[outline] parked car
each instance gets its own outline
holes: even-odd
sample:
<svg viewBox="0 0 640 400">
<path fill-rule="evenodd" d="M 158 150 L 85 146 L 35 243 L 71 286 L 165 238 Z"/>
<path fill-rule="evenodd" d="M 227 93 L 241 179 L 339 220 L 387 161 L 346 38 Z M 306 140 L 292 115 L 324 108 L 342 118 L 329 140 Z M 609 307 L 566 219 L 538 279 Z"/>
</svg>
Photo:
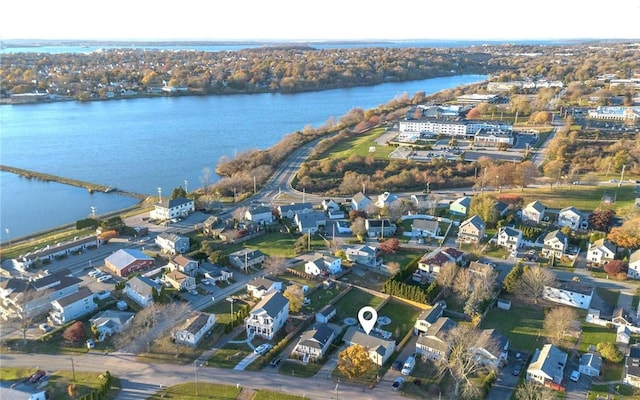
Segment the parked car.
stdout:
<svg viewBox="0 0 640 400">
<path fill-rule="evenodd" d="M 88 349 L 92 349 L 95 348 L 95 341 L 92 339 L 88 339 L 86 342 L 87 347 Z"/>
<path fill-rule="evenodd" d="M 269 365 L 273 367 L 277 367 L 281 362 L 282 361 L 281 358 L 274 358 L 274 359 L 270 361 Z"/>
<path fill-rule="evenodd" d="M 580 378 L 581 374 L 578 370 L 573 370 L 570 377 L 571 381 L 576 382 L 578 382 Z"/>
<path fill-rule="evenodd" d="M 45 377 L 46 373 L 44 370 L 37 370 L 36 372 L 32 374 L 29 378 L 29 382 L 32 383 L 36 383 L 43 379 Z"/>
<path fill-rule="evenodd" d="M 405 382 L 405 379 L 401 377 L 397 377 L 394 381 L 392 385 L 392 389 L 396 391 L 400 389 L 401 385 Z"/>
<path fill-rule="evenodd" d="M 266 343 L 262 344 L 255 348 L 254 352 L 255 354 L 262 355 L 268 352 L 272 347 L 270 344 Z"/>
<path fill-rule="evenodd" d="M 402 368 L 401 373 L 403 375 L 410 375 L 414 367 L 416 362 L 414 357 L 410 355 L 406 360 Z"/>
<path fill-rule="evenodd" d="M 514 367 L 512 372 L 513 376 L 519 376 L 521 372 L 521 366 L 517 366 L 515 367 Z"/>
<path fill-rule="evenodd" d="M 52 327 L 48 325 L 43 323 L 44 324 L 40 324 L 39 327 L 40 330 L 46 333 L 51 331 L 52 329 Z"/>
<path fill-rule="evenodd" d="M 103 275 L 101 276 L 97 279 L 99 283 L 100 281 L 101 283 L 111 279 L 111 276 L 109 275 Z"/>
<path fill-rule="evenodd" d="M 391 367 L 393 371 L 394 370 L 399 371 L 402 369 L 403 363 L 402 361 L 398 360 L 394 362 Z"/>
<path fill-rule="evenodd" d="M 91 277 L 97 277 L 97 276 L 102 274 L 102 272 L 96 269 L 94 269 L 87 274 Z"/>
</svg>

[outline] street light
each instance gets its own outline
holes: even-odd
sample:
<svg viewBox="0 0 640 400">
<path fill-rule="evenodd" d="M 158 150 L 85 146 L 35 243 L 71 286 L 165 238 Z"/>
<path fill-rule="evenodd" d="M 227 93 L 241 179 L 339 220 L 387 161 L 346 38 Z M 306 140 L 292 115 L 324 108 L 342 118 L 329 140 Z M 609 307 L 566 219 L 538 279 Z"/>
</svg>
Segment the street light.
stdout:
<svg viewBox="0 0 640 400">
<path fill-rule="evenodd" d="M 206 361 L 203 363 L 200 359 L 196 359 L 194 362 L 195 385 L 195 387 L 196 396 L 200 395 L 199 394 L 198 387 L 198 376 L 197 371 L 198 373 L 198 367 L 202 367 L 204 365 L 208 365 L 208 361 Z"/>
<path fill-rule="evenodd" d="M 230 318 L 231 324 L 233 321 L 233 304 L 235 301 L 235 299 L 231 297 L 227 297 L 226 300 L 230 302 Z"/>
</svg>

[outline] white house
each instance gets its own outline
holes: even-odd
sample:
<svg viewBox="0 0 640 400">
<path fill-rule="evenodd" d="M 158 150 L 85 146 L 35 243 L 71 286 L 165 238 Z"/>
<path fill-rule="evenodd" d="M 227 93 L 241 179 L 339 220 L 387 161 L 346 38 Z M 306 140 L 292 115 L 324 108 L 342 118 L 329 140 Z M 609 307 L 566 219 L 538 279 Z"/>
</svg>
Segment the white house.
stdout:
<svg viewBox="0 0 640 400">
<path fill-rule="evenodd" d="M 252 338 L 256 335 L 261 336 L 268 340 L 273 339 L 274 335 L 283 327 L 287 320 L 289 315 L 289 301 L 278 291 L 274 291 L 265 295 L 261 301 L 250 311 L 249 315 L 245 320 L 245 327 L 248 337 Z"/>
<path fill-rule="evenodd" d="M 214 325 L 217 317 L 213 314 L 198 312 L 193 312 L 187 319 L 181 328 L 173 332 L 173 336 L 177 343 L 192 347 L 196 347 L 201 340 L 211 329 Z"/>
<path fill-rule="evenodd" d="M 162 289 L 162 285 L 153 281 L 150 278 L 142 276 L 135 276 L 125 283 L 123 293 L 132 300 L 142 307 L 146 307 L 153 302 L 153 288 L 159 293 Z"/>
<path fill-rule="evenodd" d="M 603 238 L 595 241 L 589 247 L 587 253 L 587 262 L 600 265 L 606 265 L 608 262 L 613 260 L 616 254 L 616 247 L 613 243 L 608 241 Z"/>
<path fill-rule="evenodd" d="M 96 236 L 90 236 L 81 238 L 78 237 L 73 240 L 60 243 L 54 246 L 50 245 L 34 251 L 29 252 L 23 255 L 20 255 L 17 259 L 21 264 L 24 269 L 28 268 L 38 261 L 55 261 L 58 257 L 65 256 L 84 251 L 84 250 L 98 247 L 102 241 Z"/>
<path fill-rule="evenodd" d="M 190 291 L 195 290 L 197 285 L 196 282 L 195 277 L 187 275 L 177 270 L 166 273 L 163 277 L 163 281 L 169 284 L 176 289 L 182 291 Z"/>
<path fill-rule="evenodd" d="M 483 220 L 478 215 L 474 215 L 461 223 L 459 227 L 458 234 L 458 241 L 462 243 L 480 243 L 484 239 L 485 231 L 485 224 Z"/>
<path fill-rule="evenodd" d="M 94 311 L 98 307 L 94 300 L 94 294 L 87 288 L 83 287 L 79 291 L 51 302 L 52 311 L 49 314 L 50 319 L 57 325 L 61 325 L 86 315 Z"/>
<path fill-rule="evenodd" d="M 627 274 L 629 278 L 634 279 L 640 279 L 640 248 L 629 255 L 629 261 L 628 270 Z"/>
<path fill-rule="evenodd" d="M 389 207 L 392 203 L 398 200 L 398 199 L 397 195 L 389 193 L 390 192 L 385 192 L 379 195 L 378 195 L 377 199 L 375 203 L 376 207 L 381 208 Z"/>
<path fill-rule="evenodd" d="M 471 204 L 471 198 L 467 196 L 459 198 L 452 202 L 449 207 L 449 212 L 454 215 L 462 216 L 466 216 L 469 211 Z"/>
<path fill-rule="evenodd" d="M 503 227 L 498 230 L 497 236 L 497 245 L 505 248 L 509 250 L 516 250 L 519 248 L 522 241 L 522 231 L 514 228 L 508 227 Z"/>
<path fill-rule="evenodd" d="M 574 281 L 566 281 L 558 280 L 551 286 L 545 286 L 543 292 L 543 298 L 550 301 L 588 310 L 593 296 L 594 287 L 586 283 Z"/>
<path fill-rule="evenodd" d="M 257 224 L 269 224 L 273 223 L 274 218 L 272 210 L 268 207 L 262 206 L 251 208 L 245 211 L 245 215 L 244 216 L 246 220 L 251 221 Z"/>
<path fill-rule="evenodd" d="M 131 324 L 136 313 L 116 310 L 106 310 L 97 314 L 90 319 L 90 325 L 97 330 L 98 334 L 102 337 L 107 336 L 112 336 L 113 334 L 120 333 L 127 329 Z"/>
<path fill-rule="evenodd" d="M 326 226 L 327 217 L 325 213 L 320 211 L 313 211 L 306 213 L 301 213 L 295 214 L 294 218 L 294 222 L 297 227 L 299 232 L 303 234 L 309 233 L 310 234 L 316 234 L 321 226 Z"/>
<path fill-rule="evenodd" d="M 308 213 L 313 211 L 313 203 L 291 203 L 293 204 L 279 206 L 277 210 L 281 218 L 293 218 L 297 214 L 303 214 Z"/>
<path fill-rule="evenodd" d="M 301 359 L 304 363 L 311 361 L 316 362 L 322 359 L 326 353 L 329 347 L 336 337 L 335 331 L 332 328 L 325 324 L 317 324 L 303 333 L 291 353 L 292 358 L 296 358 Z"/>
<path fill-rule="evenodd" d="M 440 235 L 440 226 L 438 220 L 418 219 L 414 219 L 412 223 L 412 237 L 430 237 L 432 238 Z"/>
<path fill-rule="evenodd" d="M 526 207 L 522 210 L 522 214 L 521 218 L 523 223 L 527 224 L 538 224 L 542 222 L 544 218 L 547 207 L 538 201 L 534 201 L 524 206 Z"/>
<path fill-rule="evenodd" d="M 261 299 L 268 293 L 274 291 L 282 291 L 283 287 L 281 281 L 277 281 L 271 280 L 267 278 L 261 277 L 257 277 L 248 282 L 246 287 L 248 293 L 252 295 L 255 298 Z"/>
<path fill-rule="evenodd" d="M 263 263 L 265 259 L 265 255 L 259 250 L 255 250 L 247 248 L 234 252 L 229 255 L 229 263 L 233 266 L 240 269 L 247 269 L 251 267 L 259 265 Z"/>
<path fill-rule="evenodd" d="M 321 204 L 324 211 L 327 212 L 334 211 L 339 211 L 341 210 L 340 206 L 337 202 L 332 199 L 324 199 Z"/>
<path fill-rule="evenodd" d="M 459 264 L 462 261 L 464 253 L 452 247 L 448 247 L 444 248 L 437 248 L 432 251 L 421 258 L 418 263 L 418 271 L 415 271 L 421 276 L 426 277 L 430 280 L 437 275 L 444 264 L 450 262 L 455 264 Z"/>
<path fill-rule="evenodd" d="M 384 364 L 394 352 L 396 345 L 395 341 L 381 338 L 373 335 L 374 334 L 368 335 L 354 326 L 348 328 L 343 337 L 343 341 L 349 346 L 354 345 L 360 345 L 366 349 L 370 359 L 376 364 L 380 366 Z"/>
<path fill-rule="evenodd" d="M 416 354 L 435 360 L 442 358 L 449 350 L 448 338 L 449 332 L 458 325 L 455 321 L 447 317 L 441 317 L 436 320 L 436 322 L 428 327 L 426 331 L 419 336 L 416 341 Z"/>
<path fill-rule="evenodd" d="M 325 275 L 334 275 L 342 271 L 341 264 L 341 259 L 339 258 L 329 256 L 320 254 L 316 254 L 314 258 L 305 263 L 305 273 L 316 276 Z"/>
<path fill-rule="evenodd" d="M 546 344 L 540 349 L 536 350 L 527 370 L 526 375 L 526 379 L 543 385 L 553 383 L 561 385 L 563 381 L 564 370 L 567 364 L 568 354 L 562 351 L 558 348 L 550 344 Z"/>
<path fill-rule="evenodd" d="M 442 317 L 444 309 L 443 305 L 439 301 L 435 306 L 429 309 L 422 311 L 417 318 L 414 327 L 414 335 L 422 335 L 426 333 L 429 327 L 433 325 L 438 319 Z"/>
<path fill-rule="evenodd" d="M 556 258 L 561 259 L 568 246 L 568 239 L 566 235 L 559 230 L 554 231 L 550 232 L 544 237 L 543 242 L 543 247 L 541 251 L 544 257 L 551 258 Z"/>
<path fill-rule="evenodd" d="M 632 333 L 628 326 L 624 325 L 619 325 L 617 326 L 616 335 L 616 343 L 620 343 L 626 345 L 630 344 L 631 335 Z"/>
<path fill-rule="evenodd" d="M 592 377 L 596 377 L 600 375 L 601 368 L 602 364 L 602 358 L 598 355 L 594 353 L 587 353 L 580 356 L 579 367 L 579 372 Z"/>
<path fill-rule="evenodd" d="M 325 324 L 330 322 L 329 321 L 337 314 L 337 309 L 332 305 L 327 305 L 317 312 L 315 316 L 316 320 L 316 322 Z"/>
<path fill-rule="evenodd" d="M 585 217 L 583 213 L 574 207 L 572 206 L 561 209 L 558 214 L 557 223 L 558 227 L 563 227 L 567 226 L 574 230 L 578 229 L 582 227 L 582 223 L 585 221 Z"/>
<path fill-rule="evenodd" d="M 170 220 L 175 218 L 184 217 L 195 211 L 195 204 L 193 200 L 182 198 L 178 198 L 174 199 L 165 199 L 158 203 L 154 204 L 154 209 L 150 213 L 150 218 L 164 221 L 165 220 Z"/>
<path fill-rule="evenodd" d="M 396 224 L 392 223 L 389 219 L 383 218 L 378 219 L 365 219 L 365 228 L 370 238 L 371 237 L 378 237 L 382 238 L 394 235 L 397 229 Z"/>
<path fill-rule="evenodd" d="M 360 192 L 353 196 L 351 203 L 351 208 L 354 210 L 366 210 L 373 202 L 370 198 L 361 192 Z"/>
<path fill-rule="evenodd" d="M 189 251 L 190 247 L 190 240 L 188 237 L 179 235 L 172 233 L 163 232 L 156 236 L 155 242 L 162 250 L 167 253 L 174 254 L 185 253 Z"/>
<path fill-rule="evenodd" d="M 382 263 L 382 259 L 377 257 L 378 249 L 370 245 L 363 244 L 365 245 L 351 246 L 345 246 L 344 249 L 347 260 L 359 264 L 364 265 L 368 267 L 378 268 Z"/>
<path fill-rule="evenodd" d="M 170 261 L 168 265 L 169 269 L 173 270 L 177 270 L 189 276 L 195 277 L 198 272 L 198 262 L 185 256 L 180 254 L 175 257 Z"/>
<path fill-rule="evenodd" d="M 48 396 L 46 391 L 41 389 L 37 389 L 29 386 L 25 385 L 14 386 L 8 387 L 0 386 L 0 398 L 9 400 L 47 400 Z"/>
</svg>

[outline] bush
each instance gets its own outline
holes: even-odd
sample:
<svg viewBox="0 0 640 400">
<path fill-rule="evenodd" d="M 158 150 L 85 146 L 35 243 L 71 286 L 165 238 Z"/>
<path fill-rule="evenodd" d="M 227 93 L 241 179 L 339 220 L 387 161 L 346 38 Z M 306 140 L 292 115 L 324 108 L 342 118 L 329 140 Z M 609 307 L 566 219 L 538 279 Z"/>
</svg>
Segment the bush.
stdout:
<svg viewBox="0 0 640 400">
<path fill-rule="evenodd" d="M 614 363 L 620 363 L 624 359 L 624 355 L 618 349 L 614 343 L 606 342 L 602 342 L 597 344 L 596 349 L 601 355 L 604 359 Z"/>
<path fill-rule="evenodd" d="M 63 334 L 64 339 L 68 341 L 73 343 L 82 341 L 86 338 L 85 327 L 83 322 L 77 321 L 65 330 Z"/>
</svg>

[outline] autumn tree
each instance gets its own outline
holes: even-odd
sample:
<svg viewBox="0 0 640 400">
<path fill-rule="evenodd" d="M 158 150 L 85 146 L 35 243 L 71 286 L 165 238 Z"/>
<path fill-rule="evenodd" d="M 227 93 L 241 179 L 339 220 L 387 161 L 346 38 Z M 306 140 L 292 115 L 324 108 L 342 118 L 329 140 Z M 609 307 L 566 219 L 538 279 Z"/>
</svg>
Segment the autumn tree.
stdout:
<svg viewBox="0 0 640 400">
<path fill-rule="evenodd" d="M 477 215 L 487 224 L 491 225 L 495 225 L 499 217 L 499 214 L 497 210 L 494 206 L 496 200 L 494 196 L 485 194 L 486 195 L 479 195 L 472 198 L 469 211 L 469 215 Z"/>
<path fill-rule="evenodd" d="M 613 219 L 616 214 L 615 210 L 607 209 L 602 210 L 595 210 L 588 216 L 589 228 L 600 231 L 607 232 L 611 225 Z"/>
<path fill-rule="evenodd" d="M 446 335 L 446 340 L 449 350 L 438 362 L 438 367 L 441 377 L 448 373 L 453 382 L 454 398 L 475 398 L 480 396 L 482 392 L 482 388 L 481 383 L 477 380 L 472 378 L 482 373 L 490 373 L 495 370 L 495 366 L 491 363 L 485 363 L 483 358 L 477 356 L 475 349 L 484 349 L 491 353 L 498 351 L 498 344 L 488 335 L 484 334 L 478 329 L 465 325 L 461 325 L 450 329 Z"/>
<path fill-rule="evenodd" d="M 466 118 L 469 119 L 476 119 L 480 118 L 481 114 L 478 108 L 476 107 L 475 107 L 468 111 Z"/>
<path fill-rule="evenodd" d="M 640 247 L 640 218 L 635 218 L 624 222 L 622 226 L 612 228 L 606 239 L 608 239 L 617 246 L 632 249 Z"/>
<path fill-rule="evenodd" d="M 301 286 L 296 284 L 294 284 L 287 287 L 282 295 L 289 300 L 289 309 L 293 312 L 299 312 L 302 308 L 304 300 L 304 293 Z"/>
<path fill-rule="evenodd" d="M 294 250 L 295 254 L 301 254 L 306 252 L 310 247 L 311 237 L 309 233 L 305 233 L 297 239 L 295 244 L 294 245 Z"/>
<path fill-rule="evenodd" d="M 604 267 L 605 272 L 611 277 L 622 280 L 626 279 L 628 267 L 627 263 L 623 260 L 610 260 Z"/>
<path fill-rule="evenodd" d="M 545 287 L 553 284 L 556 278 L 554 272 L 549 269 L 537 266 L 526 266 L 517 286 L 517 292 L 524 300 L 531 301 L 536 305 L 542 297 Z"/>
<path fill-rule="evenodd" d="M 622 352 L 617 348 L 616 344 L 609 342 L 601 342 L 596 345 L 596 349 L 605 360 L 615 363 L 619 363 L 623 360 L 624 356 Z"/>
<path fill-rule="evenodd" d="M 553 344 L 558 345 L 563 338 L 578 324 L 578 314 L 573 308 L 567 307 L 554 307 L 545 315 L 543 327 L 547 334 Z"/>
<path fill-rule="evenodd" d="M 77 321 L 70 326 L 64 331 L 63 336 L 66 341 L 74 343 L 83 341 L 86 338 L 85 327 L 84 323 L 81 321 Z"/>
<path fill-rule="evenodd" d="M 525 160 L 525 161 L 518 163 L 515 168 L 513 175 L 513 184 L 520 186 L 522 192 L 528 185 L 529 185 L 535 182 L 535 179 L 540 175 L 536 166 L 533 162 L 529 160 Z"/>
<path fill-rule="evenodd" d="M 342 374 L 351 379 L 352 378 L 365 375 L 370 372 L 372 372 L 376 368 L 367 351 L 363 346 L 356 344 L 348 347 L 338 354 L 338 369 Z"/>
<path fill-rule="evenodd" d="M 436 276 L 436 281 L 443 292 L 444 297 L 447 297 L 448 293 L 453 287 L 457 273 L 459 268 L 455 263 L 451 262 L 445 262 Z"/>
<path fill-rule="evenodd" d="M 390 238 L 379 244 L 379 246 L 380 250 L 386 253 L 395 253 L 400 247 L 400 243 L 398 239 L 396 238 Z"/>
<path fill-rule="evenodd" d="M 353 234 L 361 240 L 363 239 L 367 232 L 365 224 L 365 219 L 361 217 L 357 217 L 352 223 L 351 226 L 351 230 Z"/>
<path fill-rule="evenodd" d="M 525 380 L 516 388 L 515 396 L 517 400 L 556 400 L 556 393 L 553 389 L 540 385 L 533 381 L 529 381 Z"/>
</svg>

